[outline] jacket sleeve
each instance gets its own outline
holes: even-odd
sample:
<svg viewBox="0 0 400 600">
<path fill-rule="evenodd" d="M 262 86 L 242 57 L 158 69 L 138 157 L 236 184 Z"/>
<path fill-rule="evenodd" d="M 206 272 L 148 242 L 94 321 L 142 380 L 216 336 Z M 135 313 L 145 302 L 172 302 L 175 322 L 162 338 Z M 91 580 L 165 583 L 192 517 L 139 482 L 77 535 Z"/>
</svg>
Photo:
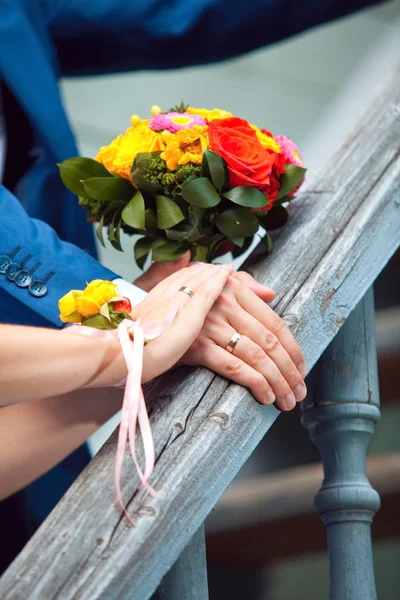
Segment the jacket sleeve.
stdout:
<svg viewBox="0 0 400 600">
<path fill-rule="evenodd" d="M 62 324 L 59 319 L 58 300 L 71 289 L 82 289 L 86 283 L 94 279 L 114 280 L 119 276 L 104 267 L 85 252 L 74 245 L 60 240 L 52 228 L 44 222 L 29 217 L 18 200 L 5 188 L 0 185 L 0 301 L 0 321 L 3 321 L 2 314 L 3 305 L 7 315 L 7 319 L 14 323 L 36 325 L 44 322 L 61 328 Z M 47 287 L 46 295 L 35 294 L 35 290 L 29 286 L 20 287 L 13 281 L 7 278 L 7 274 L 1 266 L 10 256 L 13 263 L 19 264 L 24 263 L 22 268 L 32 276 L 32 285 L 35 281 L 44 282 Z"/>
<path fill-rule="evenodd" d="M 48 0 L 47 5 L 50 9 L 48 24 L 57 52 L 62 75 L 85 75 L 129 70 L 174 68 L 209 63 L 230 58 L 261 47 L 293 35 L 314 26 L 330 21 L 368 6 L 379 3 L 384 0 L 251 0 L 155 0 L 98 0 L 94 1 L 70 0 Z"/>
</svg>

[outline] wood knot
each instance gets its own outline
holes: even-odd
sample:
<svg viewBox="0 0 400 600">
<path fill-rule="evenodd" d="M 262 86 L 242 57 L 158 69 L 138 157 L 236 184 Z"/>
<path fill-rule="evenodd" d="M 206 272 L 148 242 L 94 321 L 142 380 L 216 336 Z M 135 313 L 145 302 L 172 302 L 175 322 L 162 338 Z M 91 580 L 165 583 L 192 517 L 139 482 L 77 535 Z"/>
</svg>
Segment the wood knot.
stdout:
<svg viewBox="0 0 400 600">
<path fill-rule="evenodd" d="M 293 314 L 289 313 L 288 313 L 284 315 L 283 315 L 282 319 L 288 327 L 289 329 L 293 329 L 297 327 L 299 320 L 297 316 Z"/>
<path fill-rule="evenodd" d="M 135 511 L 135 515 L 138 517 L 145 516 L 155 517 L 156 516 L 156 512 L 154 508 L 150 506 L 144 506 Z"/>
<path fill-rule="evenodd" d="M 206 418 L 206 421 L 212 421 L 217 423 L 221 429 L 221 430 L 225 431 L 228 428 L 229 424 L 229 415 L 225 413 L 213 413 Z"/>
<path fill-rule="evenodd" d="M 322 306 L 324 310 L 328 310 L 330 307 L 332 300 L 333 297 L 335 293 L 335 289 L 331 289 L 325 294 L 322 300 Z"/>
</svg>

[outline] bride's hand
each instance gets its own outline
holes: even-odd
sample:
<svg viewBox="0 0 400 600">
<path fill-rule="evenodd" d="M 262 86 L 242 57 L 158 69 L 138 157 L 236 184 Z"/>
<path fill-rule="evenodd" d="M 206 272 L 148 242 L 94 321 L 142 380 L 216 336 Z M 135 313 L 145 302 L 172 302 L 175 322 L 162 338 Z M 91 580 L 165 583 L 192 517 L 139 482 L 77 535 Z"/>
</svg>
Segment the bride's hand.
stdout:
<svg viewBox="0 0 400 600">
<path fill-rule="evenodd" d="M 231 265 L 205 265 L 197 268 L 185 268 L 167 278 L 154 287 L 144 300 L 133 308 L 131 315 L 134 320 L 140 318 L 143 323 L 151 321 L 164 319 L 172 303 L 178 304 L 178 312 L 174 319 L 159 338 L 151 341 L 145 346 L 142 382 L 146 382 L 166 371 L 176 364 L 187 351 L 199 334 L 209 311 L 221 293 L 233 269 Z M 193 291 L 192 296 L 179 290 L 185 287 Z"/>
</svg>

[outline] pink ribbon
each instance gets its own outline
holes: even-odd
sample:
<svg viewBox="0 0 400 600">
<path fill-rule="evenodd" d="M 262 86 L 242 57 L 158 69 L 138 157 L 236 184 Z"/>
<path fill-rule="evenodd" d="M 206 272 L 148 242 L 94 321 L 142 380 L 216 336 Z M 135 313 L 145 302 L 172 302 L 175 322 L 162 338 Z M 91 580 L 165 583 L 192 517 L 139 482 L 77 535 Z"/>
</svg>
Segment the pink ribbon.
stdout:
<svg viewBox="0 0 400 600">
<path fill-rule="evenodd" d="M 155 449 L 151 428 L 141 384 L 143 365 L 143 351 L 145 340 L 153 340 L 159 337 L 176 316 L 178 309 L 178 305 L 171 303 L 168 313 L 163 321 L 152 321 L 141 324 L 141 320 L 133 321 L 126 319 L 122 321 L 116 330 L 100 330 L 82 325 L 74 325 L 65 330 L 92 337 L 114 338 L 118 336 L 127 367 L 127 378 L 114 387 L 121 387 L 125 385 L 121 419 L 118 438 L 115 469 L 115 485 L 117 496 L 120 506 L 132 525 L 135 525 L 128 513 L 122 498 L 121 487 L 121 476 L 124 457 L 128 439 L 132 458 L 141 482 L 139 487 L 143 487 L 154 497 L 160 496 L 149 483 L 155 464 Z M 140 467 L 136 453 L 136 427 L 138 423 L 143 442 L 145 459 L 144 470 Z M 133 340 L 130 338 L 133 333 Z"/>
</svg>

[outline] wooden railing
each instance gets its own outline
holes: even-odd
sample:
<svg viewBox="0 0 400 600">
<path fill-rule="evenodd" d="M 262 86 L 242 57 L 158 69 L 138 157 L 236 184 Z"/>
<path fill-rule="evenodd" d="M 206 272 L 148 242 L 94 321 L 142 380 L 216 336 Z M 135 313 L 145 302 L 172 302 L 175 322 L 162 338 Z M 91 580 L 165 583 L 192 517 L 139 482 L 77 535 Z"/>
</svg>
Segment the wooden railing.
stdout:
<svg viewBox="0 0 400 600">
<path fill-rule="evenodd" d="M 294 205 L 288 225 L 276 236 L 275 253 L 266 261 L 255 253 L 244 265 L 256 278 L 279 292 L 273 307 L 287 322 L 301 346 L 310 369 L 319 361 L 316 393 L 304 403 L 303 421 L 320 449 L 325 470 L 325 482 L 317 497 L 317 508 L 327 526 L 331 565 L 331 597 L 336 600 L 372 600 L 375 596 L 369 527 L 380 500 L 365 476 L 365 455 L 379 415 L 371 285 L 400 243 L 400 38 L 399 34 L 371 93 L 350 133 L 319 177 L 309 176 L 306 188 Z M 162 494 L 162 499 L 151 498 L 143 491 L 135 492 L 138 482 L 128 467 L 123 476 L 122 493 L 137 527 L 132 528 L 116 506 L 113 478 L 117 433 L 114 433 L 0 580 L 1 600 L 99 599 L 148 600 L 157 589 L 166 600 L 204 600 L 208 597 L 203 523 L 217 500 L 280 413 L 273 407 L 258 406 L 247 390 L 218 377 L 205 369 L 183 370 L 163 376 L 146 387 L 146 394 L 157 451 L 157 463 L 152 483 Z"/>
</svg>

